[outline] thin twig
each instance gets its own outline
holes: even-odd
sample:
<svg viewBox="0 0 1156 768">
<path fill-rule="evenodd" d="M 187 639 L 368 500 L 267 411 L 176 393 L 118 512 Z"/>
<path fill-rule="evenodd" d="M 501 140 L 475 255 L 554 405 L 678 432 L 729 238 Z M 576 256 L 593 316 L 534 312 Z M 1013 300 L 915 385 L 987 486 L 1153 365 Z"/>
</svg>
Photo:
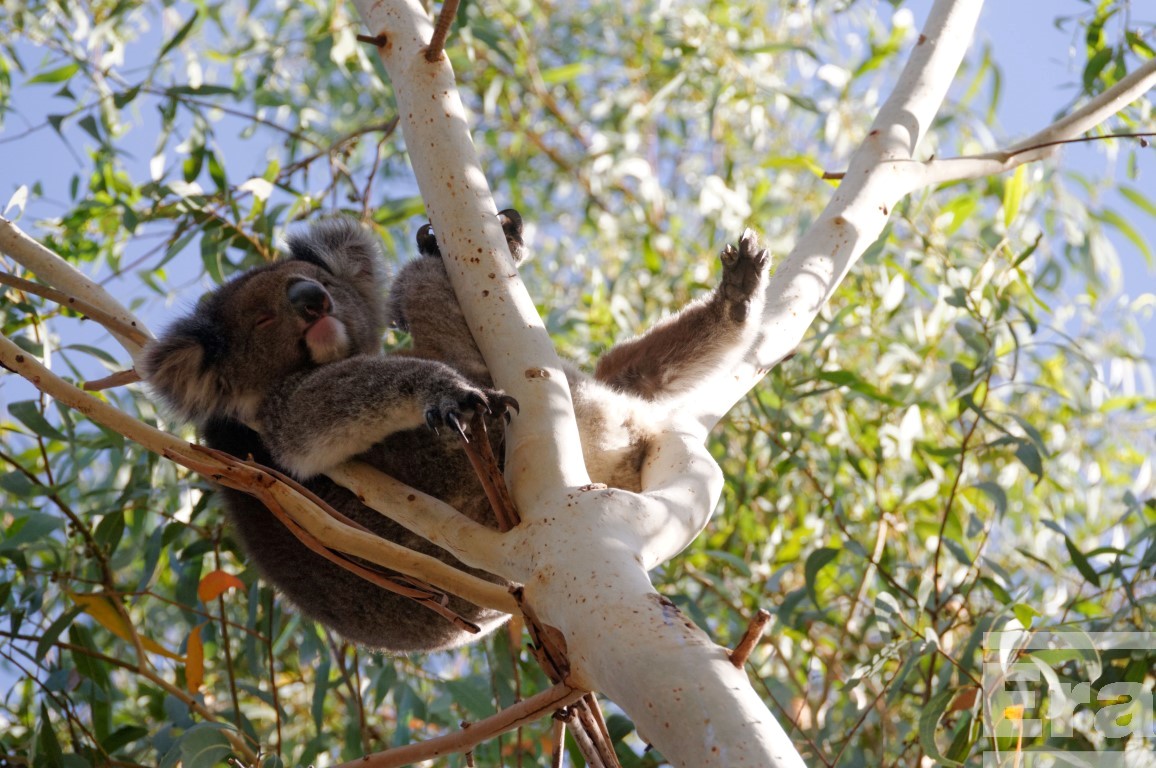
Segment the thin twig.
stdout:
<svg viewBox="0 0 1156 768">
<path fill-rule="evenodd" d="M 564 746 L 566 730 L 566 721 L 557 713 L 553 719 L 552 732 L 552 741 L 553 741 L 550 764 L 551 768 L 562 768 L 563 762 L 563 758 L 565 751 Z"/>
<path fill-rule="evenodd" d="M 546 690 L 480 721 L 471 723 L 468 728 L 425 741 L 365 756 L 356 760 L 341 764 L 336 768 L 394 768 L 442 756 L 466 751 L 498 734 L 505 733 L 546 716 L 580 699 L 585 693 L 564 684 L 557 684 Z"/>
<path fill-rule="evenodd" d="M 764 609 L 759 609 L 750 622 L 743 636 L 729 656 L 731 663 L 737 668 L 742 668 L 754 648 L 761 638 L 771 617 L 770 613 Z"/>
<path fill-rule="evenodd" d="M 445 43 L 459 6 L 459 0 L 445 0 L 438 17 L 430 43 L 425 52 L 426 61 L 433 63 L 442 59 Z"/>
<path fill-rule="evenodd" d="M 470 433 L 476 436 L 472 441 L 461 435 L 462 446 L 482 486 L 494 512 L 498 525 L 499 531 L 507 532 L 519 524 L 520 518 L 507 487 L 502 473 L 492 449 L 484 416 L 481 411 L 476 411 L 470 421 Z"/>
</svg>

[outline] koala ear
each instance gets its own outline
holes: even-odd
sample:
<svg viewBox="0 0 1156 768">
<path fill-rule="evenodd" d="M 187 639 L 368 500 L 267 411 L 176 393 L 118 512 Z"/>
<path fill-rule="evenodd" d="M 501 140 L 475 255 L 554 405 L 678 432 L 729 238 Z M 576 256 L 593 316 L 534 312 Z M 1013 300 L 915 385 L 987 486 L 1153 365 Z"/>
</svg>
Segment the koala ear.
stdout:
<svg viewBox="0 0 1156 768">
<path fill-rule="evenodd" d="M 509 250 L 516 266 L 524 261 L 526 254 L 523 237 L 523 219 L 517 210 L 510 208 L 499 212 L 498 216 L 506 238 Z"/>
<path fill-rule="evenodd" d="M 190 317 L 179 321 L 163 335 L 146 345 L 138 368 L 143 379 L 164 404 L 185 421 L 201 424 L 213 415 L 222 399 L 220 388 L 210 364 L 214 356 L 214 346 L 221 342 L 203 324 Z"/>
<path fill-rule="evenodd" d="M 315 222 L 306 232 L 290 235 L 287 239 L 288 258 L 312 263 L 331 273 L 337 278 L 349 281 L 372 307 L 380 307 L 387 283 L 385 266 L 378 241 L 368 229 L 355 220 L 344 217 L 333 217 Z"/>
</svg>

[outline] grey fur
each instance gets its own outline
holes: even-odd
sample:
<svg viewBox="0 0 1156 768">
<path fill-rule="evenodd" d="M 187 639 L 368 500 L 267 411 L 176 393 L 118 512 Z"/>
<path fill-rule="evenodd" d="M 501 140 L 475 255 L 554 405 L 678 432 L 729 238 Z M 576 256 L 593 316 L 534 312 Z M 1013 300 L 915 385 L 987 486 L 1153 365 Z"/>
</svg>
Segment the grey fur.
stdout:
<svg viewBox="0 0 1156 768">
<path fill-rule="evenodd" d="M 355 222 L 332 218 L 289 240 L 286 259 L 246 272 L 205 297 L 191 314 L 179 320 L 145 350 L 142 374 L 154 392 L 179 415 L 197 424 L 207 445 L 288 471 L 344 514 L 386 538 L 461 566 L 447 553 L 369 509 L 323 475 L 326 470 L 355 457 L 451 505 L 472 519 L 494 526 L 492 512 L 452 429 L 430 430 L 483 406 L 500 413 L 508 400 L 495 390 L 450 286 L 431 231 L 418 233 L 422 256 L 402 268 L 384 302 L 383 263 L 374 239 Z M 751 303 L 759 301 L 767 258 L 749 231 L 736 249 L 727 247 L 721 288 L 644 334 L 609 351 L 593 378 L 571 368 L 568 373 L 588 465 L 593 480 L 629 490 L 640 490 L 639 473 L 654 426 L 670 406 L 666 403 L 711 370 L 745 351 Z M 395 653 L 447 649 L 476 638 L 410 601 L 364 581 L 307 550 L 261 504 L 245 494 L 225 489 L 226 511 L 246 550 L 262 571 L 300 610 L 354 641 Z M 412 354 L 382 355 L 380 338 L 387 321 L 408 328 L 414 340 Z M 500 623 L 503 616 L 451 597 L 449 608 L 488 631 Z M 521 257 L 521 218 L 511 211 L 502 214 L 512 253 Z M 500 450 L 501 419 L 494 419 L 491 433 Z"/>
</svg>

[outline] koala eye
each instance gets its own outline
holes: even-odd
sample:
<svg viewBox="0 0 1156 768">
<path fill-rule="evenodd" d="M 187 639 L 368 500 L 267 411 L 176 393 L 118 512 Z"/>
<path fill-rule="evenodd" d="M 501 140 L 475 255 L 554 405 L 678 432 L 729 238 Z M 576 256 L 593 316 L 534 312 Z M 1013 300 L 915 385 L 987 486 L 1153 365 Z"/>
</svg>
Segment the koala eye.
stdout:
<svg viewBox="0 0 1156 768">
<path fill-rule="evenodd" d="M 276 315 L 271 313 L 259 315 L 254 325 L 256 328 L 261 329 L 268 327 L 276 320 Z"/>
</svg>

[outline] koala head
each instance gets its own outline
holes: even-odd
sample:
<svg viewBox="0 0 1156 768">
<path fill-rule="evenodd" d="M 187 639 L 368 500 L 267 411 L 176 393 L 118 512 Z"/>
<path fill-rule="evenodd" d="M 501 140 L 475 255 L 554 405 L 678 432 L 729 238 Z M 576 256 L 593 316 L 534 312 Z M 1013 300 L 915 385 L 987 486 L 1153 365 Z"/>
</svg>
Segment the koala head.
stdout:
<svg viewBox="0 0 1156 768">
<path fill-rule="evenodd" d="M 202 298 L 193 311 L 179 320 L 145 348 L 140 372 L 153 391 L 182 418 L 202 426 L 211 418 L 231 418 L 250 424 L 265 394 L 288 375 L 355 355 L 378 353 L 385 324 L 385 268 L 376 240 L 354 220 L 335 218 L 317 222 L 307 232 L 289 237 L 285 259 L 249 270 Z"/>
</svg>

